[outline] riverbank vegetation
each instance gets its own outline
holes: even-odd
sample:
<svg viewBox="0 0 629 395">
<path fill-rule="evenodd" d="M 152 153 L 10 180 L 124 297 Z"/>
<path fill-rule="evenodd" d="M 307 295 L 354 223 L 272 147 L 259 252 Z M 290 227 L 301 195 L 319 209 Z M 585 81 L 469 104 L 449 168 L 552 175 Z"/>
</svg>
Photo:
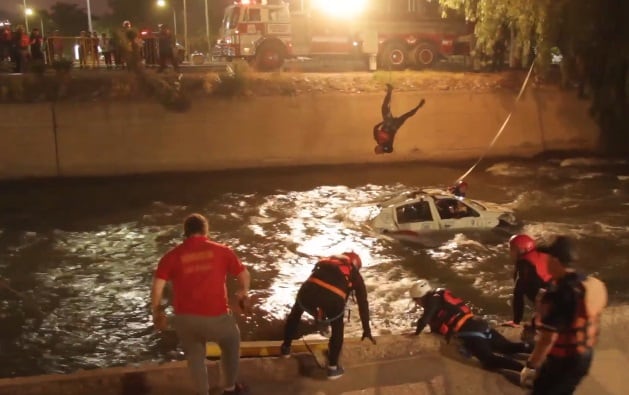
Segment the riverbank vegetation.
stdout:
<svg viewBox="0 0 629 395">
<path fill-rule="evenodd" d="M 467 20 L 475 23 L 475 34 L 478 49 L 491 54 L 496 47 L 496 42 L 507 41 L 511 46 L 512 60 L 517 59 L 524 64 L 535 58 L 536 74 L 540 79 L 551 80 L 550 72 L 554 54 L 561 56 L 561 81 L 564 88 L 576 81 L 576 94 L 591 101 L 591 114 L 602 129 L 603 145 L 607 150 L 618 153 L 629 151 L 629 39 L 629 0 L 508 0 L 438 0 L 444 9 L 455 10 L 463 14 Z"/>
</svg>

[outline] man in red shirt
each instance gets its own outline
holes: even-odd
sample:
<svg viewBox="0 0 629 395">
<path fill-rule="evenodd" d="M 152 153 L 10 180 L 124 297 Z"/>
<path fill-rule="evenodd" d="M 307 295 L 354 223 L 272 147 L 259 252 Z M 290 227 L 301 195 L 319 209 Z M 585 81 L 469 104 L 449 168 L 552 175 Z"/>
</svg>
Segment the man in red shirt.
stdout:
<svg viewBox="0 0 629 395">
<path fill-rule="evenodd" d="M 242 307 L 247 303 L 250 284 L 250 276 L 246 268 L 230 248 L 212 241 L 208 237 L 209 226 L 206 218 L 199 214 L 193 214 L 184 219 L 184 242 L 169 251 L 160 261 L 156 270 L 151 293 L 151 302 L 153 321 L 156 328 L 162 330 L 166 328 L 166 317 L 161 304 L 164 287 L 169 280 L 173 289 L 174 326 L 182 345 L 195 385 L 200 395 L 208 394 L 209 390 L 207 370 L 205 363 L 206 355 L 206 342 L 216 342 L 221 350 L 221 360 L 226 386 L 224 394 L 242 394 L 245 387 L 235 382 L 239 367 L 240 349 L 240 331 L 228 305 L 226 282 L 227 274 L 236 277 L 241 288 L 236 294 Z"/>
</svg>

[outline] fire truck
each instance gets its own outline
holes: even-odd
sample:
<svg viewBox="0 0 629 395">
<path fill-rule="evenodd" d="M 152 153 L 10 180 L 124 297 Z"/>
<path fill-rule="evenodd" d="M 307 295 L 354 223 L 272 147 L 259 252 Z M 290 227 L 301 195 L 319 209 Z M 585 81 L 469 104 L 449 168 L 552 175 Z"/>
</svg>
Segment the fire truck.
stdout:
<svg viewBox="0 0 629 395">
<path fill-rule="evenodd" d="M 325 57 L 363 57 L 368 59 L 369 69 L 400 70 L 408 67 L 429 68 L 441 59 L 456 55 L 470 55 L 473 27 L 461 18 L 442 18 L 437 1 L 419 0 L 237 0 L 226 8 L 218 39 L 212 54 L 213 58 L 229 61 L 238 58 L 247 60 L 263 72 L 280 68 L 286 59 L 300 57 L 308 58 Z"/>
</svg>

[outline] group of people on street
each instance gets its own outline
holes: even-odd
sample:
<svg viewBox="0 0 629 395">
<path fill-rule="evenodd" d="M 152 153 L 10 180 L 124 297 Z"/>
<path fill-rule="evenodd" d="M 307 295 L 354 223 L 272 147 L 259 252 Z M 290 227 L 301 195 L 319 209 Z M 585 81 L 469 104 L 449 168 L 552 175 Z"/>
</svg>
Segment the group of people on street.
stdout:
<svg viewBox="0 0 629 395">
<path fill-rule="evenodd" d="M 30 35 L 22 25 L 18 25 L 13 31 L 9 24 L 3 26 L 0 32 L 0 63 L 8 61 L 13 62 L 13 72 L 18 73 L 22 73 L 26 71 L 27 64 L 30 62 L 36 62 L 44 64 L 44 41 L 40 29 L 34 27 L 30 33 Z"/>
<path fill-rule="evenodd" d="M 578 273 L 572 265 L 576 258 L 572 241 L 564 236 L 557 236 L 552 243 L 538 246 L 530 236 L 520 233 L 509 240 L 510 255 L 514 263 L 513 319 L 503 325 L 519 327 L 524 315 L 524 298 L 528 297 L 536 306 L 530 325 L 536 332 L 535 338 L 516 342 L 509 341 L 482 318 L 476 315 L 465 301 L 446 288 L 435 288 L 425 279 L 417 280 L 409 290 L 409 296 L 423 311 L 411 335 L 418 335 L 427 330 L 457 344 L 462 354 L 476 357 L 485 369 L 519 371 L 521 385 L 531 387 L 534 395 L 571 395 L 589 370 L 598 336 L 601 314 L 607 304 L 607 289 L 600 280 Z M 168 325 L 162 302 L 164 287 L 170 281 L 173 288 L 174 326 L 182 345 L 194 383 L 199 394 L 207 394 L 209 389 L 205 360 L 205 342 L 215 342 L 219 345 L 226 386 L 223 394 L 241 394 L 247 387 L 235 381 L 238 374 L 240 343 L 239 329 L 229 305 L 226 287 L 227 274 L 236 278 L 241 288 L 235 293 L 241 310 L 246 311 L 249 305 L 250 274 L 231 248 L 212 241 L 208 238 L 209 224 L 201 214 L 192 214 L 184 220 L 184 241 L 164 255 L 155 272 L 151 297 L 151 308 L 154 325 L 157 329 L 165 329 Z M 284 338 L 280 348 L 282 356 L 288 357 L 302 316 L 305 311 L 318 322 L 331 326 L 328 350 L 327 378 L 335 380 L 345 373 L 339 359 L 343 344 L 346 306 L 348 299 L 354 294 L 357 303 L 363 331 L 361 340 L 367 339 L 376 344 L 370 325 L 368 296 L 361 270 L 363 261 L 355 251 L 318 259 L 309 276 L 301 286 L 285 323 Z M 525 363 L 513 358 L 514 354 L 529 355 Z"/>
<path fill-rule="evenodd" d="M 159 26 L 159 31 L 155 37 L 146 41 L 141 39 L 129 21 L 124 21 L 121 28 L 113 30 L 111 34 L 85 31 L 81 31 L 77 37 L 63 37 L 57 30 L 53 31 L 49 37 L 44 38 L 39 28 L 33 28 L 31 32 L 27 32 L 23 26 L 19 25 L 13 29 L 8 23 L 0 27 L 0 63 L 11 62 L 13 66 L 13 72 L 20 73 L 28 72 L 30 64 L 51 64 L 64 59 L 71 60 L 76 56 L 73 50 L 75 48 L 79 69 L 100 69 L 102 56 L 106 70 L 129 68 L 129 64 L 138 64 L 143 60 L 148 62 L 150 56 L 152 63 L 159 64 L 159 72 L 164 71 L 169 64 L 175 71 L 179 71 L 179 64 L 176 47 L 176 40 L 169 26 L 165 24 Z"/>
</svg>

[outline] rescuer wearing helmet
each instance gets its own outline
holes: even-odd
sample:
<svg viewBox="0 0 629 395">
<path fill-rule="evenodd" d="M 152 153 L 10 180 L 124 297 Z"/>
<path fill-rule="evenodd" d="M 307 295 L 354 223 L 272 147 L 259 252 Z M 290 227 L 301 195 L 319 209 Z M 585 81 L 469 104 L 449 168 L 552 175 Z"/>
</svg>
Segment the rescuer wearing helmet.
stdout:
<svg viewBox="0 0 629 395">
<path fill-rule="evenodd" d="M 391 112 L 390 105 L 393 88 L 392 84 L 387 84 L 387 92 L 383 102 L 381 110 L 383 119 L 384 120 L 373 127 L 373 136 L 377 143 L 377 144 L 373 151 L 377 154 L 392 153 L 395 135 L 400 127 L 404 124 L 407 119 L 411 117 L 424 105 L 425 101 L 423 98 L 416 107 L 399 117 L 394 117 Z"/>
<path fill-rule="evenodd" d="M 521 371 L 524 366 L 520 363 L 512 359 L 494 353 L 508 354 L 527 353 L 531 350 L 527 344 L 512 342 L 490 327 L 486 321 L 479 317 L 474 316 L 470 308 L 460 299 L 455 296 L 447 289 L 433 289 L 427 280 L 421 279 L 414 283 L 409 292 L 411 297 L 416 304 L 423 307 L 423 314 L 417 322 L 414 334 L 419 335 L 428 324 L 431 332 L 443 335 L 448 341 L 453 337 L 462 343 L 462 347 L 465 354 L 470 354 L 478 359 L 484 368 L 489 370 L 502 369 Z"/>
<path fill-rule="evenodd" d="M 524 311 L 524 301 L 525 295 L 533 304 L 540 291 L 547 288 L 551 280 L 551 276 L 547 268 L 548 260 L 548 256 L 540 252 L 536 249 L 535 241 L 529 236 L 524 234 L 519 234 L 511 237 L 509 241 L 510 255 L 515 262 L 514 279 L 515 283 L 514 287 L 512 303 L 513 315 L 513 320 L 505 323 L 506 326 L 518 327 L 523 317 Z"/>
<path fill-rule="evenodd" d="M 521 385 L 528 385 L 533 382 L 533 395 L 554 394 L 571 395 L 583 378 L 588 374 L 593 355 L 593 348 L 597 342 L 601 314 L 607 304 L 607 290 L 604 283 L 593 277 L 587 277 L 578 273 L 571 267 L 575 257 L 574 249 L 571 240 L 564 236 L 558 236 L 552 243 L 545 246 L 539 246 L 538 250 L 549 255 L 548 268 L 554 282 L 541 298 L 536 311 L 536 327 L 539 331 L 535 347 L 520 375 Z"/>
<path fill-rule="evenodd" d="M 466 197 L 466 193 L 468 188 L 468 183 L 463 180 L 458 180 L 455 184 L 455 185 L 449 188 L 449 192 L 459 197 Z"/>
<path fill-rule="evenodd" d="M 319 322 L 329 323 L 331 327 L 331 335 L 328 348 L 328 362 L 327 375 L 330 380 L 343 376 L 344 370 L 338 362 L 343 343 L 344 333 L 344 317 L 346 303 L 350 294 L 353 290 L 358 304 L 363 331 L 361 340 L 368 338 L 374 344 L 376 343 L 372 336 L 369 321 L 369 308 L 366 288 L 362 277 L 359 271 L 362 265 L 360 256 L 352 251 L 322 259 L 317 262 L 310 276 L 302 285 L 297 295 L 296 301 L 287 318 L 284 333 L 284 339 L 281 349 L 283 356 L 289 356 L 291 344 L 297 330 L 302 315 L 305 310 Z"/>
</svg>

